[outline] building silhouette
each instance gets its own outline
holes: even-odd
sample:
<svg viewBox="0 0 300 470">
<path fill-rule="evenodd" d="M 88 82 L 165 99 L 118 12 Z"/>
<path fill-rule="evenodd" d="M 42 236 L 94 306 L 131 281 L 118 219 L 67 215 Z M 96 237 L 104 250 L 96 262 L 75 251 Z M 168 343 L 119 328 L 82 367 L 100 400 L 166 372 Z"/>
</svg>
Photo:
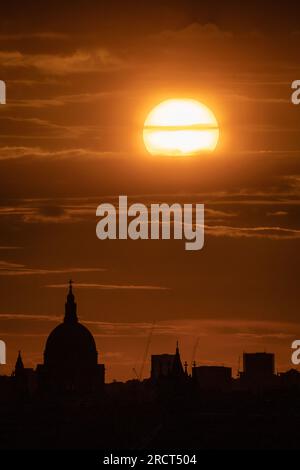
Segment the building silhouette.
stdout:
<svg viewBox="0 0 300 470">
<path fill-rule="evenodd" d="M 186 375 L 183 368 L 180 355 L 178 342 L 177 342 L 175 354 L 171 354 L 151 355 L 151 381 L 156 382 L 162 379 L 182 378 Z"/>
<path fill-rule="evenodd" d="M 105 369 L 104 364 L 98 364 L 98 354 L 93 336 L 89 330 L 79 322 L 77 314 L 77 306 L 73 292 L 72 280 L 70 281 L 65 306 L 65 314 L 62 323 L 55 327 L 46 340 L 43 363 L 38 365 L 36 370 L 24 367 L 23 360 L 20 351 L 17 358 L 14 370 L 11 377 L 0 376 L 0 397 L 31 397 L 36 396 L 48 398 L 57 396 L 69 398 L 73 394 L 77 396 L 95 396 L 105 389 L 107 394 L 120 390 L 125 397 L 128 388 L 128 395 L 132 394 L 131 388 L 135 386 L 135 391 L 140 390 L 146 397 L 146 387 L 136 388 L 136 384 L 146 385 L 149 391 L 151 387 L 166 385 L 170 396 L 176 393 L 176 389 L 181 390 L 193 387 L 195 391 L 206 392 L 214 391 L 221 394 L 225 392 L 238 391 L 260 392 L 266 390 L 279 390 L 300 389 L 300 372 L 293 369 L 287 372 L 275 373 L 275 354 L 263 352 L 251 353 L 243 353 L 243 370 L 238 372 L 238 378 L 233 378 L 231 367 L 200 365 L 192 364 L 191 375 L 188 374 L 188 363 L 182 363 L 178 342 L 174 354 L 155 354 L 151 356 L 151 369 L 150 378 L 142 381 L 139 377 L 135 380 L 122 383 L 105 385 Z"/>
<path fill-rule="evenodd" d="M 264 352 L 262 353 L 244 353 L 243 355 L 244 375 L 250 378 L 257 379 L 261 376 L 265 377 L 266 376 L 270 376 L 274 375 L 275 369 L 275 357 L 273 353 L 268 353 Z"/>
<path fill-rule="evenodd" d="M 224 391 L 230 390 L 232 383 L 232 369 L 228 367 L 220 366 L 193 366 L 192 371 L 192 376 L 193 382 L 197 385 L 199 389 L 203 390 Z"/>
<path fill-rule="evenodd" d="M 144 449 L 233 448 L 260 448 L 276 447 L 278 441 L 283 448 L 298 448 L 300 435 L 300 372 L 294 369 L 279 374 L 275 372 L 275 355 L 268 353 L 244 353 L 243 369 L 237 377 L 232 377 L 232 371 L 230 367 L 192 364 L 191 376 L 188 372 L 188 364 L 182 362 L 178 341 L 174 354 L 151 355 L 151 376 L 142 380 L 141 375 L 132 380 L 105 384 L 105 366 L 98 363 L 98 355 L 94 339 L 89 330 L 78 321 L 76 304 L 71 281 L 65 305 L 64 319 L 47 337 L 44 352 L 44 360 L 35 370 L 25 367 L 19 351 L 12 376 L 0 376 L 0 444 L 0 448 L 25 449 Z"/>
<path fill-rule="evenodd" d="M 81 394 L 97 392 L 104 385 L 105 375 L 105 368 L 103 364 L 98 364 L 98 355 L 95 342 L 93 337 L 89 330 L 78 321 L 77 312 L 77 307 L 72 289 L 72 281 L 69 282 L 69 290 L 65 307 L 65 314 L 63 322 L 56 327 L 50 334 L 46 342 L 44 353 L 44 363 L 37 366 L 37 372 L 38 386 L 40 390 L 46 393 L 62 394 L 71 392 Z"/>
<path fill-rule="evenodd" d="M 25 368 L 23 362 L 22 356 L 21 355 L 21 351 L 19 351 L 14 370 L 12 375 L 12 379 L 16 395 L 19 397 L 28 397 L 32 395 L 36 390 L 37 383 L 36 378 L 36 374 L 33 368 Z"/>
<path fill-rule="evenodd" d="M 241 384 L 247 388 L 255 390 L 256 389 L 266 388 L 275 386 L 278 377 L 275 374 L 275 355 L 272 353 L 260 352 L 255 353 L 243 353 L 243 372 L 240 373 L 240 378 Z"/>
</svg>

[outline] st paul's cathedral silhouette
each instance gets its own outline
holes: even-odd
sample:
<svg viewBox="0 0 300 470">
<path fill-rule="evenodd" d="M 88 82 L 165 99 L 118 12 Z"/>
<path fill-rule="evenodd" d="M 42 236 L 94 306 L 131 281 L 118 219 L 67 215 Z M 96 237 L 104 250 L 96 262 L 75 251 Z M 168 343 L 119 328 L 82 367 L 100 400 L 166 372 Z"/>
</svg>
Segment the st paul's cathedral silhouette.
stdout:
<svg viewBox="0 0 300 470">
<path fill-rule="evenodd" d="M 44 353 L 44 363 L 37 366 L 36 370 L 39 389 L 47 393 L 57 393 L 61 394 L 70 392 L 87 393 L 97 392 L 104 384 L 105 368 L 103 364 L 98 364 L 98 354 L 93 336 L 89 330 L 78 321 L 77 312 L 77 306 L 72 289 L 72 280 L 69 283 L 69 290 L 65 307 L 65 314 L 63 322 L 56 327 L 50 334 L 46 342 Z"/>
</svg>

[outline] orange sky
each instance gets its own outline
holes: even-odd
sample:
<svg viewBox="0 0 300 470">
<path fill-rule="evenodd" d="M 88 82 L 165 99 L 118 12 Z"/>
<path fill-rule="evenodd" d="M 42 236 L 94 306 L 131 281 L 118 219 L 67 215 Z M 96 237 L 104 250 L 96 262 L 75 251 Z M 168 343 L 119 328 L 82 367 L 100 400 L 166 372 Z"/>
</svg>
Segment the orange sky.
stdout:
<svg viewBox="0 0 300 470">
<path fill-rule="evenodd" d="M 276 353 L 278 369 L 290 368 L 290 345 L 298 336 L 298 300 L 300 216 L 300 106 L 291 105 L 291 82 L 300 78 L 299 51 L 299 5 L 295 2 L 282 6 L 266 1 L 263 9 L 259 1 L 241 10 L 238 2 L 207 2 L 153 2 L 148 5 L 129 1 L 125 10 L 119 2 L 75 2 L 71 9 L 69 3 L 53 1 L 47 8 L 32 1 L 16 9 L 9 5 L 1 6 L 0 78 L 7 82 L 7 104 L 0 107 L 0 336 L 7 343 L 8 365 L 0 371 L 10 371 L 18 350 L 22 348 L 25 364 L 30 367 L 41 361 L 46 337 L 63 315 L 67 279 L 74 278 L 79 317 L 95 335 L 100 361 L 106 363 L 108 380 L 133 378 L 132 367 L 139 369 L 152 321 L 157 321 L 149 353 L 172 352 L 178 337 L 184 359 L 190 363 L 195 340 L 200 337 L 196 360 L 202 363 L 229 364 L 236 373 L 239 355 L 245 351 L 268 350 Z M 97 206 L 102 202 L 117 202 L 118 194 L 127 194 L 132 202 L 204 203 L 206 207 L 205 248 L 199 252 L 185 252 L 181 241 L 99 241 L 95 234 Z M 220 124 L 221 137 L 217 153 L 194 158 L 180 159 L 150 157 L 145 151 L 142 141 L 142 125 L 149 111 L 162 100 L 175 97 L 199 99 L 213 110 Z"/>
</svg>

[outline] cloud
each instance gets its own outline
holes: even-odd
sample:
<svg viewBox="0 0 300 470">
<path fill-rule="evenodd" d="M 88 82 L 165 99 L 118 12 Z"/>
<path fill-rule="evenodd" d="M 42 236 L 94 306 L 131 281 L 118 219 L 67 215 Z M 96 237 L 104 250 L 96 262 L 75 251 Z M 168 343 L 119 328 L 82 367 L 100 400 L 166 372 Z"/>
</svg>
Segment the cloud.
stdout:
<svg viewBox="0 0 300 470">
<path fill-rule="evenodd" d="M 34 132 L 38 131 L 38 133 L 32 135 L 37 139 L 66 138 L 64 139 L 81 137 L 83 135 L 87 132 L 98 130 L 96 126 L 88 125 L 63 125 L 52 122 L 49 120 L 32 117 L 28 118 L 23 118 L 12 116 L 6 116 L 0 118 L 4 124 L 9 125 L 10 132 L 6 132 L 5 137 L 12 137 L 20 139 L 24 138 L 27 132 L 29 135 Z M 20 123 L 22 126 L 23 134 L 18 134 Z"/>
<path fill-rule="evenodd" d="M 99 203 L 99 199 L 95 198 L 77 198 L 76 200 L 66 198 L 59 203 L 57 200 L 45 199 L 44 201 L 40 199 L 36 200 L 21 200 L 18 206 L 0 206 L 0 216 L 20 216 L 25 223 L 75 223 L 83 221 L 87 217 L 94 217 L 96 208 Z M 206 218 L 215 222 L 222 222 L 238 216 L 238 212 L 207 208 L 205 214 Z M 143 200 L 146 205 L 150 208 L 149 196 L 138 196 L 138 200 Z M 118 206 L 118 196 L 104 198 L 113 202 Z M 130 200 L 134 201 L 134 196 Z M 118 207 L 116 209 L 118 214 Z"/>
<path fill-rule="evenodd" d="M 23 247 L 17 246 L 0 246 L 0 250 L 17 250 L 22 248 Z"/>
<path fill-rule="evenodd" d="M 70 36 L 64 33 L 52 32 L 47 32 L 25 33 L 18 33 L 0 34 L 0 41 L 17 41 L 25 39 L 29 39 L 50 40 L 66 40 L 70 39 Z"/>
<path fill-rule="evenodd" d="M 288 215 L 288 212 L 286 211 L 276 211 L 272 212 L 268 212 L 267 215 L 269 217 L 283 217 Z"/>
<path fill-rule="evenodd" d="M 194 194 L 188 195 L 184 194 L 142 195 L 130 196 L 128 203 L 141 202 L 149 209 L 152 203 L 165 201 L 166 203 L 173 204 L 174 200 L 181 204 L 194 203 L 205 200 L 205 235 L 217 237 L 246 238 L 261 238 L 275 240 L 291 240 L 300 238 L 300 230 L 298 226 L 300 199 L 294 194 L 290 194 L 289 189 L 283 189 L 282 192 L 271 193 L 256 191 L 242 191 L 238 193 Z M 32 224 L 77 224 L 94 220 L 96 209 L 100 202 L 109 202 L 115 205 L 118 215 L 118 195 L 107 195 L 100 198 L 93 197 L 61 198 L 20 199 L 17 205 L 0 206 L 0 217 L 6 218 L 13 217 L 17 224 L 20 218 L 23 223 Z M 245 206 L 242 211 L 239 206 Z"/>
<path fill-rule="evenodd" d="M 0 276 L 20 276 L 41 275 L 64 274 L 81 273 L 102 272 L 106 270 L 105 268 L 81 268 L 77 267 L 61 268 L 32 268 L 26 267 L 26 265 L 4 261 L 2 260 L 0 263 Z"/>
<path fill-rule="evenodd" d="M 205 210 L 205 216 L 206 220 L 208 219 L 220 222 L 229 218 L 233 218 L 238 216 L 239 215 L 237 212 L 220 210 L 212 209 L 206 207 Z"/>
<path fill-rule="evenodd" d="M 177 320 L 159 321 L 154 324 L 149 322 L 107 322 L 87 319 L 82 321 L 83 324 L 96 328 L 93 332 L 95 337 L 147 337 L 152 329 L 154 337 L 168 337 L 181 338 L 186 337 L 203 338 L 203 340 L 212 336 L 233 337 L 240 340 L 246 339 L 256 341 L 267 341 L 271 339 L 282 341 L 295 337 L 299 332 L 299 325 L 295 323 L 278 321 L 264 320 L 260 321 L 254 320 L 214 319 L 188 319 Z M 17 320 L 30 322 L 61 322 L 61 317 L 52 315 L 9 314 L 4 313 L 0 315 L 0 320 L 11 321 Z M 43 336 L 49 334 L 48 330 L 43 334 L 38 331 L 37 336 Z M 31 336 L 35 336 L 33 332 Z"/>
<path fill-rule="evenodd" d="M 109 284 L 89 283 L 76 283 L 76 288 L 90 289 L 111 290 L 136 290 L 141 291 L 139 290 L 146 291 L 163 291 L 170 290 L 170 288 L 166 287 L 151 285 L 141 285 L 131 284 L 127 285 L 121 284 Z M 50 284 L 45 287 L 52 288 L 66 288 L 66 284 Z"/>
<path fill-rule="evenodd" d="M 22 223 L 33 224 L 72 224 L 82 222 L 88 216 L 94 216 L 98 201 L 91 203 L 84 202 L 83 200 L 77 202 L 72 200 L 59 203 L 55 200 L 21 200 L 18 205 L 14 206 L 9 205 L 0 207 L 0 217 L 13 217 L 21 219 Z M 13 249 L 13 247 L 4 247 L 1 249 Z"/>
<path fill-rule="evenodd" d="M 14 314 L 10 313 L 8 314 L 0 313 L 0 321 L 3 320 L 18 320 L 39 321 L 44 321 L 49 322 L 47 321 L 54 322 L 61 321 L 61 317 L 60 316 L 40 315 L 20 314 Z"/>
<path fill-rule="evenodd" d="M 69 212 L 65 210 L 63 206 L 57 205 L 45 205 L 40 207 L 32 208 L 28 208 L 27 213 L 24 213 L 22 218 L 25 223 L 72 223 L 79 222 L 79 218 L 74 216 Z"/>
<path fill-rule="evenodd" d="M 48 223 L 71 222 L 76 222 L 80 220 L 78 216 L 80 214 L 86 213 L 82 207 L 82 211 L 78 207 L 69 205 L 65 206 L 62 204 L 53 203 L 46 201 L 42 204 L 36 201 L 36 206 L 33 201 L 30 203 L 24 201 L 16 206 L 4 206 L 0 207 L 0 216 L 21 216 L 23 222 L 28 223 Z M 95 208 L 93 208 L 93 213 L 95 212 Z"/>
<path fill-rule="evenodd" d="M 73 94 L 63 95 L 59 95 L 49 98 L 37 98 L 37 97 L 26 99 L 11 99 L 6 105 L 6 110 L 9 108 L 42 108 L 57 107 L 64 106 L 70 104 L 77 104 L 94 103 L 98 101 L 110 99 L 115 99 L 124 95 L 125 91 L 119 91 L 115 90 L 113 91 L 89 92 Z"/>
<path fill-rule="evenodd" d="M 68 55 L 42 54 L 25 54 L 18 51 L 0 51 L 0 60 L 2 67 L 9 67 L 24 68 L 33 67 L 43 74 L 62 75 L 96 72 L 116 71 L 124 67 L 124 62 L 104 48 L 100 48 L 93 50 L 78 50 Z"/>
<path fill-rule="evenodd" d="M 222 30 L 215 24 L 210 23 L 204 24 L 196 23 L 192 23 L 184 28 L 177 30 L 166 30 L 152 36 L 151 35 L 151 39 L 156 41 L 160 43 L 163 42 L 174 43 L 178 44 L 182 49 L 187 43 L 192 44 L 195 48 L 195 44 L 203 41 L 210 42 L 219 41 L 224 42 L 222 41 L 230 39 L 234 36 L 231 32 Z"/>
<path fill-rule="evenodd" d="M 300 230 L 278 227 L 242 227 L 220 226 L 214 226 L 210 225 L 205 227 L 205 233 L 211 236 L 220 237 L 243 238 L 257 238 L 261 239 L 282 240 L 287 240 L 300 239 Z"/>
<path fill-rule="evenodd" d="M 123 157 L 126 155 L 123 153 L 112 152 L 106 151 L 99 151 L 94 149 L 76 148 L 71 148 L 62 150 L 54 151 L 37 147 L 15 146 L 6 146 L 4 147 L 0 147 L 0 160 L 12 160 L 24 158 L 35 158 L 44 159 L 46 158 L 54 160 L 68 159 L 75 158 L 98 158 L 96 159 L 119 157 Z"/>
</svg>

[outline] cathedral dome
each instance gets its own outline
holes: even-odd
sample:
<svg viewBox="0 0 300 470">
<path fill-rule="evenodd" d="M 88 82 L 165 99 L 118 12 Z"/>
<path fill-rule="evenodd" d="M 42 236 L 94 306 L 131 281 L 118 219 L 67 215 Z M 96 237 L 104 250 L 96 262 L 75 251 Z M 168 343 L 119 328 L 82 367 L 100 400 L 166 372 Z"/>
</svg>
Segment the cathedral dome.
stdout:
<svg viewBox="0 0 300 470">
<path fill-rule="evenodd" d="M 44 363 L 38 366 L 37 370 L 38 376 L 38 384 L 39 390 L 43 393 L 61 397 L 65 396 L 70 397 L 70 393 L 81 396 L 92 393 L 97 393 L 103 386 L 105 382 L 105 368 L 104 364 L 98 364 L 98 355 L 95 342 L 93 336 L 87 328 L 78 322 L 77 313 L 77 307 L 72 290 L 72 281 L 70 281 L 69 291 L 65 305 L 65 312 L 64 321 L 55 328 L 50 334 L 46 342 L 44 353 Z"/>
<path fill-rule="evenodd" d="M 65 315 L 64 322 L 57 326 L 50 334 L 47 340 L 44 355 L 44 365 L 52 367 L 78 367 L 82 366 L 87 367 L 91 367 L 97 364 L 97 352 L 95 342 L 93 336 L 87 328 L 78 322 L 74 297 L 72 290 L 72 284 L 70 283 L 69 291 L 65 308 Z"/>
<path fill-rule="evenodd" d="M 73 324 L 64 322 L 56 327 L 50 334 L 47 340 L 44 354 L 45 364 L 49 365 L 53 365 L 68 361 L 69 360 L 73 362 L 82 363 L 83 361 L 87 364 L 92 363 L 92 364 L 97 363 L 97 354 L 95 342 L 93 336 L 87 328 L 78 322 Z"/>
</svg>

